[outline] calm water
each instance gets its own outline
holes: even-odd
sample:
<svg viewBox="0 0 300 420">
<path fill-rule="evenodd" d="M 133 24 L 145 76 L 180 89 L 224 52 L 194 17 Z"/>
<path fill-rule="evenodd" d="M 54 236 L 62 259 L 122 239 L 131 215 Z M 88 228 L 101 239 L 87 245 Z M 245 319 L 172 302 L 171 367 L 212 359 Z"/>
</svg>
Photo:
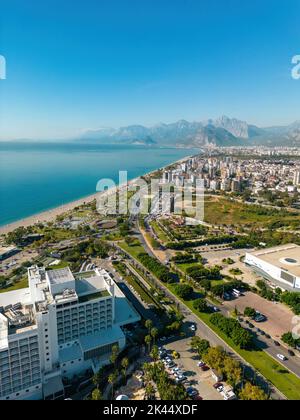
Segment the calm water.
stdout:
<svg viewBox="0 0 300 420">
<path fill-rule="evenodd" d="M 95 192 L 97 181 L 102 178 L 110 178 L 117 182 L 119 170 L 128 170 L 128 179 L 131 179 L 184 157 L 197 153 L 197 150 L 149 148 L 134 146 L 111 146 L 105 145 L 65 143 L 16 143 L 0 142 L 0 226 L 80 198 Z"/>
</svg>

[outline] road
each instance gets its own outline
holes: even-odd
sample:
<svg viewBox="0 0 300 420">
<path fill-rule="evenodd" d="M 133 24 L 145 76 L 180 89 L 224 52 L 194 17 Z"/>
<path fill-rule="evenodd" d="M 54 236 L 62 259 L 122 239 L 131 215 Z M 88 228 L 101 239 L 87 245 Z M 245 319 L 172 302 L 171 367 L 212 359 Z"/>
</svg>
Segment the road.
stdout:
<svg viewBox="0 0 300 420">
<path fill-rule="evenodd" d="M 152 274 L 152 278 L 159 288 L 163 290 L 168 298 L 176 302 L 180 310 L 185 317 L 185 326 L 188 330 L 191 324 L 195 324 L 197 327 L 197 335 L 199 335 L 210 342 L 212 346 L 221 346 L 233 357 L 244 365 L 247 372 L 250 375 L 257 378 L 262 385 L 266 385 L 266 381 L 261 375 L 257 375 L 257 372 L 239 355 L 229 346 L 215 333 L 202 321 L 195 315 L 191 312 L 189 308 L 183 303 L 162 283 L 156 278 Z M 282 394 L 273 387 L 271 390 L 271 396 L 275 399 L 286 399 L 283 394 Z M 135 260 L 132 256 L 123 250 L 115 243 L 115 245 L 121 252 L 126 254 L 134 263 L 142 269 L 144 269 L 139 262 L 140 261 Z"/>
</svg>

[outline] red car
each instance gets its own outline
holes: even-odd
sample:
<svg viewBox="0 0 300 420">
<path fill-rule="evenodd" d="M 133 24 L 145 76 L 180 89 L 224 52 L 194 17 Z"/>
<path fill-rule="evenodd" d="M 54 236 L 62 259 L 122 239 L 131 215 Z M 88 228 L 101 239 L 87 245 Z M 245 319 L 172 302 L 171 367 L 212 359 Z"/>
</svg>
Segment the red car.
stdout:
<svg viewBox="0 0 300 420">
<path fill-rule="evenodd" d="M 203 398 L 199 395 L 197 395 L 193 397 L 192 396 L 193 400 L 203 400 Z"/>
<path fill-rule="evenodd" d="M 220 387 L 221 385 L 222 387 L 222 383 L 218 382 L 216 383 L 212 386 L 216 389 Z"/>
<path fill-rule="evenodd" d="M 201 370 L 204 371 L 210 370 L 208 369 L 210 368 L 206 365 L 202 365 L 204 366 L 201 366 Z"/>
</svg>

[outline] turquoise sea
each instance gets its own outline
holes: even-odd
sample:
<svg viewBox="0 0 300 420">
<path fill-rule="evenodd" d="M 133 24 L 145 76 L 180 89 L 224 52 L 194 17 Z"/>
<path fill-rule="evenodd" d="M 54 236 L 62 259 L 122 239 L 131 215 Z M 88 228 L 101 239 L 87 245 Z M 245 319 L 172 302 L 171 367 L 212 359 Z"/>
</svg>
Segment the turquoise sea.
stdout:
<svg viewBox="0 0 300 420">
<path fill-rule="evenodd" d="M 200 150 L 192 149 L 148 148 L 141 146 L 126 146 L 73 143 L 61 143 L 55 142 L 51 143 L 37 142 L 32 143 L 20 142 L 0 142 L 0 226 L 7 224 L 43 211 L 48 210 L 96 192 L 96 185 L 99 179 L 108 178 L 118 182 L 119 169 L 128 171 L 128 179 L 132 179 L 155 169 L 166 165 L 186 156 L 196 154 Z"/>
</svg>

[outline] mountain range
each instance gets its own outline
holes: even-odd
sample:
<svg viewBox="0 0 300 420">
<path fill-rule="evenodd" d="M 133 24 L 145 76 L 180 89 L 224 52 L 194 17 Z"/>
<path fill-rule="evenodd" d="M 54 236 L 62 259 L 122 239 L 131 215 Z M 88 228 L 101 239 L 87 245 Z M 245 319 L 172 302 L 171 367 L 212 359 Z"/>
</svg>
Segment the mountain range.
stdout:
<svg viewBox="0 0 300 420">
<path fill-rule="evenodd" d="M 211 119 L 200 122 L 189 122 L 185 120 L 180 120 L 174 123 L 168 124 L 161 123 L 151 127 L 147 127 L 140 125 L 133 125 L 117 128 L 103 128 L 87 131 L 80 136 L 79 140 L 84 141 L 91 141 L 104 144 L 132 144 L 180 147 L 200 147 L 212 145 L 217 146 L 251 146 L 255 145 L 276 146 L 300 146 L 300 120 L 288 126 L 280 126 L 261 128 L 243 121 L 233 118 L 223 116 L 216 119 Z"/>
</svg>

